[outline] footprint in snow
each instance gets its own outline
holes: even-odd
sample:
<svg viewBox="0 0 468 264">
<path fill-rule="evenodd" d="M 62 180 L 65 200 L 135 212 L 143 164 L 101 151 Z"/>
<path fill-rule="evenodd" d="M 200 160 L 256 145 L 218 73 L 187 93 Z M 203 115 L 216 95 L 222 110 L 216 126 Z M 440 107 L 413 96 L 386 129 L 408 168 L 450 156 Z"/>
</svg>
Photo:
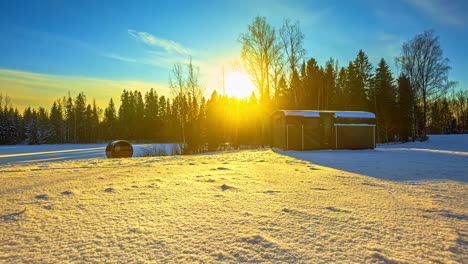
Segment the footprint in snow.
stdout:
<svg viewBox="0 0 468 264">
<path fill-rule="evenodd" d="M 327 209 L 334 212 L 340 212 L 349 213 L 352 211 L 337 208 L 331 207 L 326 207 L 323 209 Z"/>
<path fill-rule="evenodd" d="M 222 167 L 218 167 L 217 170 L 229 170 L 229 168 Z"/>
<path fill-rule="evenodd" d="M 34 197 L 37 199 L 45 200 L 49 200 L 49 197 L 46 195 L 38 195 Z"/>
<path fill-rule="evenodd" d="M 103 191 L 107 192 L 112 192 L 115 190 L 112 188 L 108 188 Z"/>
<path fill-rule="evenodd" d="M 220 188 L 223 190 L 221 191 L 225 191 L 229 189 L 234 188 L 234 187 L 223 184 Z"/>
<path fill-rule="evenodd" d="M 70 191 L 65 191 L 60 193 L 63 195 L 70 195 L 74 194 Z"/>
<path fill-rule="evenodd" d="M 210 182 L 214 182 L 216 181 L 212 179 L 208 179 L 206 180 L 200 180 L 200 182 L 207 182 L 212 183 Z"/>
</svg>

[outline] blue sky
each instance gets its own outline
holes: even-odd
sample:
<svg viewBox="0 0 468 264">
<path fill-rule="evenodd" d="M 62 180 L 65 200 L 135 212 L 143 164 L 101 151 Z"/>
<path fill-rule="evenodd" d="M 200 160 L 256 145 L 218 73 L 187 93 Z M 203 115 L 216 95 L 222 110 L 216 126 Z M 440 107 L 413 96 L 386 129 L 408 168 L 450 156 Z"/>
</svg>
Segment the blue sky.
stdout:
<svg viewBox="0 0 468 264">
<path fill-rule="evenodd" d="M 217 77 L 223 64 L 230 64 L 238 59 L 241 47 L 237 40 L 240 33 L 246 32 L 247 27 L 257 15 L 265 16 L 270 24 L 277 28 L 281 27 L 284 19 L 299 20 L 305 37 L 304 45 L 307 51 L 307 58 L 314 57 L 322 64 L 331 57 L 338 59 L 341 65 L 345 65 L 356 56 L 359 49 L 363 49 L 375 65 L 383 56 L 395 72 L 394 59 L 400 52 L 401 44 L 427 29 L 435 29 L 446 57 L 450 58 L 452 69 L 450 75 L 451 79 L 459 82 L 459 88 L 468 89 L 468 58 L 466 50 L 468 46 L 468 2 L 463 0 L 405 0 L 307 1 L 279 0 L 173 1 L 18 1 L 5 1 L 0 9 L 0 92 L 9 96 L 13 104 L 21 108 L 29 105 L 50 107 L 53 100 L 70 92 L 74 95 L 81 91 L 85 92 L 89 99 L 95 98 L 100 105 L 104 106 L 112 96 L 117 101 L 123 89 L 139 89 L 145 91 L 152 87 L 157 89 L 160 94 L 168 94 L 167 85 L 171 68 L 174 63 L 186 61 L 191 55 L 195 64 L 200 67 L 201 80 L 209 93 L 217 84 Z"/>
</svg>

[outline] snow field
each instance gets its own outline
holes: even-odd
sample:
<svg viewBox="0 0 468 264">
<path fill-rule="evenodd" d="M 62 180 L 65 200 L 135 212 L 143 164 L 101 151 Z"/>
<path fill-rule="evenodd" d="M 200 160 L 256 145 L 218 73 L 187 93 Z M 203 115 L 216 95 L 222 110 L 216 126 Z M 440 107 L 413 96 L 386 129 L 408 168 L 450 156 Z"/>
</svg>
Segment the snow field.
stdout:
<svg viewBox="0 0 468 264">
<path fill-rule="evenodd" d="M 277 263 L 462 263 L 467 260 L 468 228 L 467 182 L 442 179 L 398 180 L 381 179 L 314 164 L 304 159 L 293 158 L 296 152 L 279 153 L 269 150 L 246 150 L 208 155 L 118 159 L 94 159 L 44 163 L 14 164 L 1 167 L 0 209 L 0 263 L 220 263 L 258 262 Z"/>
<path fill-rule="evenodd" d="M 0 146 L 0 165 L 11 163 L 30 163 L 58 161 L 82 159 L 99 158 L 106 158 L 105 149 L 108 144 L 47 144 L 43 145 L 8 145 Z M 171 143 L 149 143 L 147 144 L 132 144 L 134 150 L 133 157 L 139 157 L 149 152 L 158 152 L 155 150 L 160 150 L 168 155 L 180 149 L 180 145 Z"/>
</svg>

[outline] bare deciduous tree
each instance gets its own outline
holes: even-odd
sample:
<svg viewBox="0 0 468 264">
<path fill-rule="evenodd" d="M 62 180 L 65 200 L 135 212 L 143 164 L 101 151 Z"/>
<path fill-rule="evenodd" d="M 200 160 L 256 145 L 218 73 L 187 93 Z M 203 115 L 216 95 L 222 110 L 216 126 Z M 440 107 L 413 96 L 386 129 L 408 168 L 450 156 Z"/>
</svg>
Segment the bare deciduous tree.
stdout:
<svg viewBox="0 0 468 264">
<path fill-rule="evenodd" d="M 289 19 L 285 19 L 284 23 L 280 31 L 280 36 L 282 48 L 284 51 L 289 66 L 288 71 L 288 82 L 290 87 L 293 86 L 293 77 L 294 71 L 297 71 L 298 66 L 300 62 L 304 57 L 306 53 L 305 49 L 303 47 L 304 34 L 300 30 L 299 20 L 292 24 Z M 295 104 L 295 106 L 299 104 L 297 89 L 293 89 L 292 94 Z"/>
<path fill-rule="evenodd" d="M 183 66 L 181 63 L 177 63 L 173 65 L 172 73 L 170 77 L 169 78 L 169 86 L 171 91 L 171 95 L 175 97 L 179 96 L 180 95 L 185 95 L 187 92 L 185 88 L 186 88 Z"/>
<path fill-rule="evenodd" d="M 180 109 L 180 113 L 177 114 L 177 118 L 181 128 L 182 139 L 185 144 L 186 142 L 186 123 L 197 115 L 198 106 L 201 101 L 202 94 L 201 87 L 199 83 L 199 68 L 194 66 L 192 62 L 192 58 L 190 57 L 189 63 L 185 65 L 187 69 L 186 73 L 184 70 L 184 65 L 180 64 L 181 63 L 174 64 L 172 73 L 169 79 L 169 85 L 172 95 L 175 99 L 175 102 L 178 102 L 183 105 Z"/>
<path fill-rule="evenodd" d="M 295 68 L 296 70 L 299 63 L 304 57 L 306 53 L 305 49 L 303 47 L 304 34 L 301 32 L 300 27 L 299 21 L 296 21 L 293 25 L 289 19 L 285 19 L 283 26 L 280 30 L 280 34 L 281 44 L 287 58 L 289 66 L 290 76 Z"/>
<path fill-rule="evenodd" d="M 270 95 L 270 75 L 272 70 L 272 66 L 276 56 L 280 54 L 278 51 L 278 46 L 275 29 L 268 24 L 265 17 L 256 17 L 251 25 L 248 25 L 248 31 L 245 33 L 241 33 L 239 37 L 239 41 L 242 45 L 241 56 L 244 62 L 248 72 L 252 78 L 252 81 L 258 90 L 261 102 L 269 101 Z"/>
<path fill-rule="evenodd" d="M 424 139 L 426 134 L 428 104 L 446 94 L 450 87 L 456 84 L 448 80 L 448 73 L 451 68 L 448 64 L 450 60 L 443 56 L 443 52 L 439 42 L 439 37 L 435 35 L 435 30 L 429 30 L 417 35 L 407 42 L 403 43 L 401 55 L 396 58 L 396 63 L 401 69 L 403 74 L 407 76 L 415 90 L 417 99 L 422 107 L 422 122 L 423 126 L 420 130 Z"/>
</svg>

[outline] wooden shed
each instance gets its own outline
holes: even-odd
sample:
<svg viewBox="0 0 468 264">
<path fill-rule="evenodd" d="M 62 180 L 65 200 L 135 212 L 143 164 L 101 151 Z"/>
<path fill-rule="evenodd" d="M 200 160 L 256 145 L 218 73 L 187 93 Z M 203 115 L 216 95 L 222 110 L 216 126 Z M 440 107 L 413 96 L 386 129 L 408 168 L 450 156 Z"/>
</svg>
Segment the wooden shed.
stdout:
<svg viewBox="0 0 468 264">
<path fill-rule="evenodd" d="M 376 125 L 375 114 L 369 112 L 347 111 L 322 111 L 300 110 L 280 110 L 273 113 L 271 117 L 271 146 L 287 150 L 307 150 L 330 149 L 371 149 L 375 148 L 375 141 Z"/>
</svg>

